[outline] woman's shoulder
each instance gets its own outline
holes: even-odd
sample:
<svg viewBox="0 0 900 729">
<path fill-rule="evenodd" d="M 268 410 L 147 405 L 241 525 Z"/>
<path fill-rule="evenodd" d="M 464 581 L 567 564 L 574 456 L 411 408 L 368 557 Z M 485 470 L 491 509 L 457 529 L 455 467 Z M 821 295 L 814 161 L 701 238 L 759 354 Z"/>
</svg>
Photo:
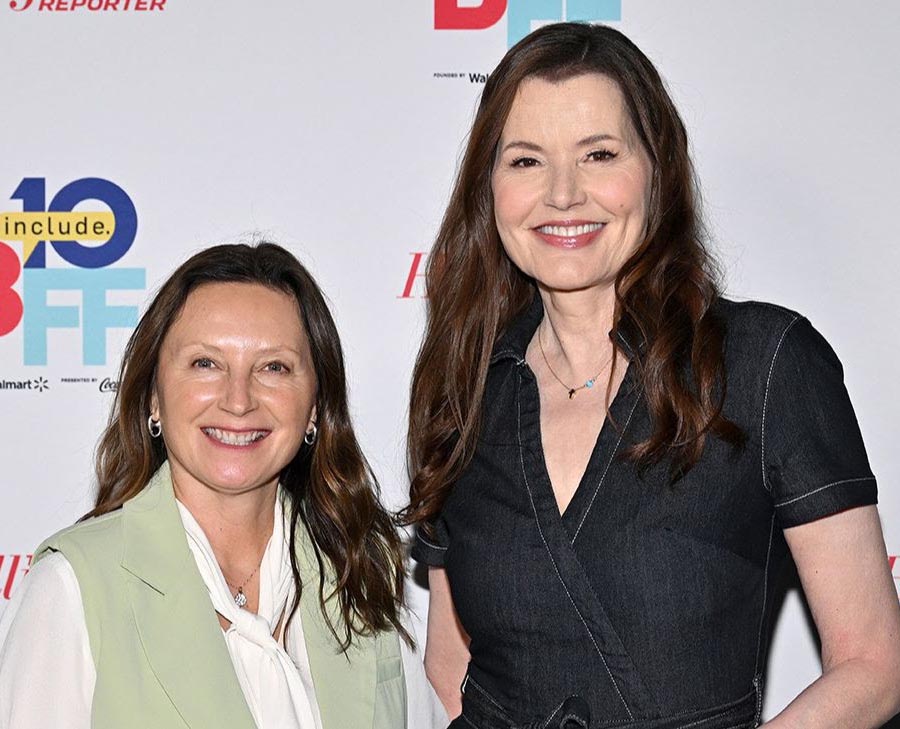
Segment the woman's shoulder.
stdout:
<svg viewBox="0 0 900 729">
<path fill-rule="evenodd" d="M 37 562 L 49 553 L 62 553 L 70 563 L 84 561 L 95 564 L 111 559 L 119 560 L 123 533 L 122 510 L 120 509 L 103 515 L 87 519 L 65 528 L 50 536 L 35 551 L 34 558 Z"/>
<path fill-rule="evenodd" d="M 745 361 L 758 359 L 769 360 L 789 341 L 790 346 L 804 349 L 810 346 L 818 346 L 820 337 L 804 315 L 790 308 L 767 302 L 752 300 L 736 300 L 728 298 L 719 298 L 713 306 L 712 311 L 724 325 L 726 350 L 735 354 Z"/>
<path fill-rule="evenodd" d="M 737 301 L 721 298 L 714 304 L 714 310 L 724 325 L 725 335 L 724 350 L 728 377 L 737 382 L 762 382 L 766 385 L 762 395 L 769 393 L 769 386 L 783 379 L 788 390 L 802 380 L 822 382 L 833 374 L 840 382 L 843 372 L 841 362 L 831 345 L 803 314 L 786 307 L 759 301 Z"/>
<path fill-rule="evenodd" d="M 750 387 L 747 391 L 756 392 L 764 397 L 771 395 L 773 390 L 796 395 L 799 387 L 805 383 L 814 383 L 820 394 L 826 389 L 842 389 L 843 370 L 839 357 L 826 339 L 803 314 L 779 305 L 756 301 L 737 301 L 722 298 L 716 302 L 714 310 L 725 326 L 725 361 L 729 379 L 739 383 L 761 383 L 765 389 Z"/>
<path fill-rule="evenodd" d="M 81 605 L 80 587 L 74 571 L 69 561 L 62 553 L 52 552 L 43 559 L 33 564 L 15 594 L 15 606 L 30 612 L 36 609 L 46 613 L 48 605 L 58 608 L 62 605 Z"/>
<path fill-rule="evenodd" d="M 769 302 L 754 300 L 740 300 L 732 298 L 719 297 L 713 306 L 713 310 L 725 323 L 727 330 L 746 328 L 756 328 L 762 330 L 781 330 L 796 320 L 805 318 L 801 313 L 784 306 Z"/>
</svg>

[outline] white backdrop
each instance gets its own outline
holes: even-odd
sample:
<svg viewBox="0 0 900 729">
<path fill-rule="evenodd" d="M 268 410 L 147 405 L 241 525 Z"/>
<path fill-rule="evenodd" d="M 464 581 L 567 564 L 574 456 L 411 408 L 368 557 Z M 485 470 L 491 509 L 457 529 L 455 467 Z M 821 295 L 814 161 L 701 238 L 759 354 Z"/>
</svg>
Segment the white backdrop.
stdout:
<svg viewBox="0 0 900 729">
<path fill-rule="evenodd" d="M 111 400 L 106 378 L 113 379 L 128 326 L 97 327 L 107 315 L 126 325 L 172 268 L 199 247 L 256 231 L 290 246 L 311 269 L 332 301 L 348 357 L 354 420 L 390 506 L 402 505 L 407 486 L 403 452 L 408 380 L 424 320 L 421 278 L 406 286 L 418 254 L 427 251 L 438 224 L 483 80 L 521 29 L 559 18 L 606 20 L 627 32 L 661 68 L 690 129 L 708 217 L 733 295 L 774 301 L 802 311 L 826 335 L 841 358 L 878 482 L 888 553 L 900 553 L 900 503 L 892 410 L 900 399 L 894 278 L 900 267 L 896 230 L 899 108 L 895 88 L 899 57 L 900 5 L 890 0 L 756 0 L 695 0 L 689 3 L 647 0 L 509 0 L 457 0 L 489 28 L 463 30 L 436 29 L 434 0 L 373 3 L 346 0 L 227 2 L 208 0 L 5 0 L 0 7 L 0 75 L 6 106 L 0 138 L 0 215 L 0 280 L 0 591 L 0 610 L 25 573 L 29 554 L 41 539 L 88 510 L 93 486 L 91 457 Z M 48 205 L 61 210 L 110 211 L 101 201 L 77 201 L 93 188 L 81 178 L 101 178 L 119 186 L 136 209 L 137 232 L 127 253 L 103 268 L 81 268 L 71 263 L 73 244 L 37 249 L 24 276 L 18 270 L 32 246 L 10 234 L 24 207 L 40 212 Z M 816 647 L 796 592 L 791 592 L 778 621 L 770 665 L 765 715 L 776 713 L 819 672 Z M 100 241 L 85 241 L 85 260 L 98 266 Z M 116 203 L 117 230 L 127 228 L 127 203 Z M 413 600 L 424 616 L 427 592 L 413 587 Z M 24 317 L 18 319 L 17 298 L 25 298 Z"/>
</svg>

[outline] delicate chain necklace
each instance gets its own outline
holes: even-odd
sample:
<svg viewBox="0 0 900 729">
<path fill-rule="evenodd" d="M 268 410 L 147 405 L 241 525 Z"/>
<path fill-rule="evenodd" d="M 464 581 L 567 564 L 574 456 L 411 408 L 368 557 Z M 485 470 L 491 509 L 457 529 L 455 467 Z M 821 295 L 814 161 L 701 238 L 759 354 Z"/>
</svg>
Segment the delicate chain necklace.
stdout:
<svg viewBox="0 0 900 729">
<path fill-rule="evenodd" d="M 588 379 L 581 385 L 576 387 L 572 387 L 564 382 L 553 369 L 547 357 L 543 346 L 540 327 L 537 336 L 542 357 L 548 369 L 554 378 L 567 390 L 569 399 L 572 400 L 575 396 L 577 392 L 583 389 L 589 389 L 593 387 L 597 379 L 603 371 L 608 363 L 608 359 L 598 372 L 592 377 Z"/>
<path fill-rule="evenodd" d="M 261 562 L 244 581 L 240 585 L 236 587 L 226 580 L 226 584 L 232 589 L 236 589 L 236 593 L 234 593 L 234 599 L 235 603 L 239 608 L 243 608 L 247 604 L 248 599 L 243 591 L 243 587 L 250 581 L 260 568 Z"/>
</svg>

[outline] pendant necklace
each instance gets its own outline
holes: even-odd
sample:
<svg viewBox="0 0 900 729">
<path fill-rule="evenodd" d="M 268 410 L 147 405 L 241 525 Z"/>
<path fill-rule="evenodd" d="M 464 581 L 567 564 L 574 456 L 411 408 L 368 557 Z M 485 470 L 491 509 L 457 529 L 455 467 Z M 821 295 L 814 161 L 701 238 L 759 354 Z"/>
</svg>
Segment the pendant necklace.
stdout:
<svg viewBox="0 0 900 729">
<path fill-rule="evenodd" d="M 537 335 L 540 350 L 544 361 L 551 374 L 568 392 L 568 399 L 573 400 L 578 391 L 585 389 L 591 389 L 595 384 L 597 379 L 602 373 L 608 362 L 604 363 L 603 367 L 592 377 L 588 379 L 582 384 L 576 387 L 572 387 L 564 382 L 556 373 L 553 369 L 547 357 L 542 343 L 541 330 L 538 329 Z"/>
<path fill-rule="evenodd" d="M 243 591 L 243 587 L 252 579 L 259 569 L 261 562 L 260 562 L 250 575 L 238 586 L 236 587 L 226 580 L 226 584 L 232 589 L 237 589 L 233 596 L 235 604 L 240 608 L 243 608 L 247 603 L 248 599 Z"/>
</svg>

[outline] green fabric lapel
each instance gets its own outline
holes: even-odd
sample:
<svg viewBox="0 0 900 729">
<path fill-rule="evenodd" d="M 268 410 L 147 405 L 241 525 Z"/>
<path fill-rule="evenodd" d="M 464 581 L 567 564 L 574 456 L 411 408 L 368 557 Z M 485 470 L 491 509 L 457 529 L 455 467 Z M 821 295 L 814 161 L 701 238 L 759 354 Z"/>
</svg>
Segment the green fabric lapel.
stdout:
<svg viewBox="0 0 900 729">
<path fill-rule="evenodd" d="M 346 653 L 340 651 L 338 643 L 330 629 L 321 608 L 319 596 L 319 569 L 307 530 L 300 523 L 296 535 L 298 564 L 303 582 L 303 587 L 298 614 L 301 620 L 323 729 L 368 729 L 374 725 L 377 672 L 376 638 L 372 637 L 361 638 L 354 635 L 352 644 Z M 336 597 L 326 603 L 332 623 L 337 626 L 341 625 L 340 611 Z M 326 573 L 325 586 L 327 592 L 334 588 L 335 581 L 331 564 L 324 564 Z"/>
<path fill-rule="evenodd" d="M 163 464 L 143 491 L 123 507 L 125 550 L 121 566 L 141 581 L 131 587 L 131 603 L 144 650 L 156 676 L 190 729 L 254 729 L 255 725 L 245 701 L 204 584 L 189 549 L 174 495 L 168 462 Z M 323 729 L 368 729 L 374 725 L 377 673 L 376 638 L 355 636 L 347 653 L 341 652 L 324 616 L 319 602 L 319 569 L 307 530 L 300 524 L 296 536 L 298 565 L 304 585 L 297 616 L 302 626 Z M 329 616 L 336 626 L 341 624 L 337 599 L 327 601 Z M 334 588 L 335 580 L 330 564 L 325 564 L 327 590 Z"/>
<path fill-rule="evenodd" d="M 168 462 L 162 465 L 142 492 L 123 507 L 125 549 L 121 566 L 141 581 L 131 585 L 130 599 L 139 634 L 148 660 L 156 676 L 187 725 L 193 729 L 256 729 L 244 698 L 206 589 L 189 549 L 172 487 Z"/>
</svg>

